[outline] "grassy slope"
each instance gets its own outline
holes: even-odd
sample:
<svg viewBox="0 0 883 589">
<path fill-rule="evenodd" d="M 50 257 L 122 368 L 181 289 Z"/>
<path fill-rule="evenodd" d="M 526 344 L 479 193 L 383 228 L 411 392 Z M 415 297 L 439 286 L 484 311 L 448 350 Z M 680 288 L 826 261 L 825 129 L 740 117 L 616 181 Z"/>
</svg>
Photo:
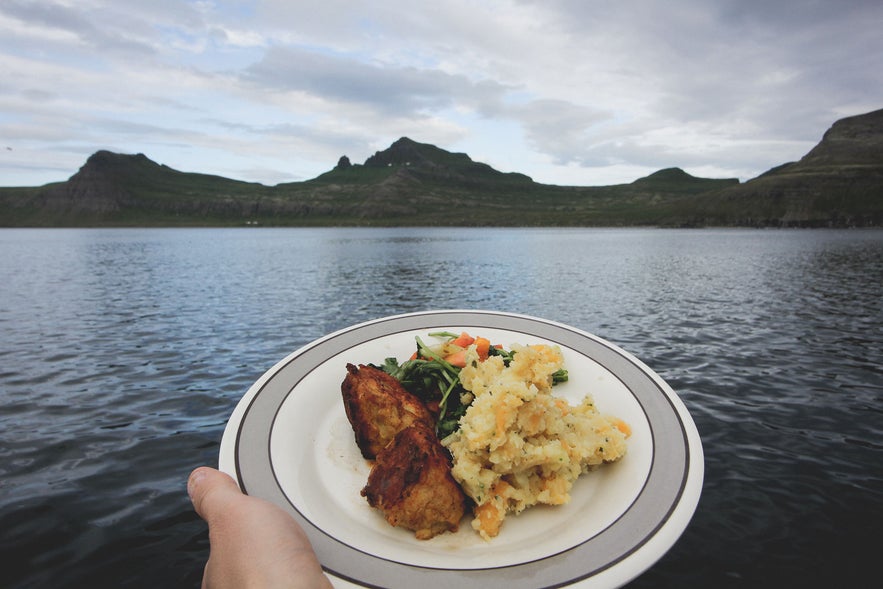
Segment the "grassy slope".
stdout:
<svg viewBox="0 0 883 589">
<path fill-rule="evenodd" d="M 629 184 L 595 187 L 570 187 L 538 184 L 522 174 L 505 174 L 460 154 L 402 138 L 361 165 L 338 167 L 310 181 L 267 186 L 208 175 L 182 172 L 157 164 L 140 154 L 135 156 L 98 152 L 69 181 L 36 188 L 0 188 L 0 226 L 115 225 L 171 226 L 182 225 L 238 225 L 255 222 L 266 225 L 495 225 L 499 226 L 564 225 L 601 226 L 634 225 L 688 226 L 697 225 L 883 225 L 883 111 L 836 122 L 820 144 L 799 162 L 780 166 L 747 183 L 695 178 L 676 168 L 662 170 Z"/>
<path fill-rule="evenodd" d="M 310 181 L 268 187 L 211 176 L 181 172 L 140 162 L 135 166 L 112 173 L 116 185 L 125 186 L 125 205 L 116 211 L 101 213 L 65 209 L 50 213 L 40 207 L 42 193 L 60 186 L 22 189 L 0 189 L 0 212 L 4 225 L 113 225 L 117 226 L 234 225 L 256 222 L 266 225 L 436 225 L 448 226 L 619 225 L 679 225 L 684 220 L 680 205 L 684 197 L 720 184 L 686 176 L 676 181 L 671 178 L 650 178 L 631 184 L 602 187 L 563 187 L 534 183 L 521 176 L 483 178 L 483 172 L 466 177 L 435 177 L 401 165 L 382 167 L 354 166 L 345 170 L 334 170 Z M 10 201 L 24 205 L 15 208 Z"/>
</svg>

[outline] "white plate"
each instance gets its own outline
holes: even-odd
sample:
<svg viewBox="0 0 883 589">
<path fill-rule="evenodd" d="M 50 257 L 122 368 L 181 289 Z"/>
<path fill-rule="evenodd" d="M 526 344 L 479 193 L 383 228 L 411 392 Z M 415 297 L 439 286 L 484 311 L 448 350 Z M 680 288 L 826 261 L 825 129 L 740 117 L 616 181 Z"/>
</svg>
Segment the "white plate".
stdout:
<svg viewBox="0 0 883 589">
<path fill-rule="evenodd" d="M 245 394 L 230 418 L 221 443 L 220 468 L 234 477 L 245 492 L 274 502 L 288 510 L 306 531 L 335 587 L 438 588 L 515 589 L 545 587 L 617 587 L 645 571 L 671 547 L 689 523 L 700 497 L 704 467 L 701 441 L 688 411 L 672 389 L 642 362 L 601 338 L 562 324 L 523 315 L 481 311 L 448 310 L 394 316 L 364 323 L 330 334 L 294 352 L 264 374 Z M 499 536 L 486 543 L 470 528 L 468 515 L 456 534 L 444 534 L 427 541 L 416 540 L 410 531 L 391 527 L 360 495 L 371 467 L 361 456 L 344 412 L 340 389 L 347 363 L 382 363 L 387 356 L 404 360 L 415 350 L 415 335 L 430 344 L 429 332 L 443 330 L 481 335 L 508 349 L 512 344 L 552 343 L 561 347 L 570 379 L 553 390 L 574 404 L 589 392 L 600 410 L 624 419 L 633 428 L 624 459 L 583 476 L 574 485 L 570 504 L 556 507 L 536 507 L 506 519 Z"/>
</svg>

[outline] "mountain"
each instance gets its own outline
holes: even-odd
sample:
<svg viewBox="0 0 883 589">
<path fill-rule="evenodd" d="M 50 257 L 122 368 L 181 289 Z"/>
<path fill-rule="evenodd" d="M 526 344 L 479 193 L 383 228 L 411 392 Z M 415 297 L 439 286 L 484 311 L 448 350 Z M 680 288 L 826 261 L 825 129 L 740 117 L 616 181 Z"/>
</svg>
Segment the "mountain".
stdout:
<svg viewBox="0 0 883 589">
<path fill-rule="evenodd" d="M 387 149 L 376 153 L 365 161 L 365 167 L 397 167 L 406 175 L 418 180 L 432 182 L 452 182 L 462 186 L 471 186 L 480 187 L 501 184 L 516 184 L 533 182 L 530 177 L 516 173 L 502 173 L 483 163 L 473 161 L 468 155 L 461 153 L 451 153 L 432 145 L 419 143 L 403 136 Z"/>
<path fill-rule="evenodd" d="M 667 168 L 656 172 L 633 182 L 630 186 L 636 189 L 643 188 L 675 194 L 680 193 L 694 194 L 701 193 L 727 186 L 738 184 L 738 179 L 710 179 L 694 177 L 679 168 Z"/>
<path fill-rule="evenodd" d="M 780 165 L 743 184 L 705 195 L 701 202 L 694 202 L 693 224 L 759 226 L 883 226 L 883 109 L 862 115 L 845 118 L 834 123 L 814 148 L 798 161 Z"/>
<path fill-rule="evenodd" d="M 454 153 L 404 137 L 360 164 L 352 164 L 345 155 L 332 170 L 308 181 L 267 186 L 208 175 L 182 172 L 154 162 L 142 154 L 127 155 L 98 151 L 67 181 L 34 188 L 0 188 L 0 226 L 165 226 L 257 224 L 299 226 L 344 225 L 445 225 L 449 226 L 598 225 L 669 224 L 678 222 L 670 210 L 670 201 L 739 182 L 696 178 L 676 168 L 663 170 L 629 184 L 596 188 L 551 186 L 537 183 L 524 174 L 501 172 L 462 153 Z"/>
<path fill-rule="evenodd" d="M 68 181 L 30 188 L 0 188 L 0 226 L 164 226 L 261 224 L 294 226 L 369 225 L 525 226 L 530 225 L 612 226 L 633 225 L 674 226 L 883 226 L 883 114 L 882 110 L 837 121 L 817 145 L 798 162 L 783 164 L 741 185 L 737 179 L 696 178 L 679 168 L 666 168 L 627 184 L 593 187 L 557 186 L 537 183 L 524 174 L 501 172 L 462 153 L 454 153 L 404 137 L 356 165 L 343 155 L 334 168 L 312 180 L 268 186 L 204 174 L 182 172 L 157 163 L 142 154 L 126 155 L 102 151 L 94 153 Z"/>
<path fill-rule="evenodd" d="M 55 183 L 36 189 L 0 189 L 0 212 L 4 225 L 70 226 L 89 225 L 161 225 L 200 224 L 199 218 L 237 216 L 247 215 L 254 200 L 268 190 L 266 186 L 209 175 L 181 172 L 152 161 L 143 154 L 127 155 L 98 150 L 67 182 Z"/>
</svg>

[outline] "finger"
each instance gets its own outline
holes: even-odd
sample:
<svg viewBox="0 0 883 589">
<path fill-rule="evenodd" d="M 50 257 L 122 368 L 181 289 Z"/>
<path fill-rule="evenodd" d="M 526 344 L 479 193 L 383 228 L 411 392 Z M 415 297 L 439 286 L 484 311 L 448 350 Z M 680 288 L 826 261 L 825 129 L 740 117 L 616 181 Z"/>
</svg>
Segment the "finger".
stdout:
<svg viewBox="0 0 883 589">
<path fill-rule="evenodd" d="M 237 484 L 229 475 L 209 467 L 199 467 L 192 472 L 188 480 L 187 490 L 195 510 L 204 520 L 209 521 L 214 514 L 222 513 L 224 505 L 230 500 L 234 500 L 242 494 Z"/>
</svg>

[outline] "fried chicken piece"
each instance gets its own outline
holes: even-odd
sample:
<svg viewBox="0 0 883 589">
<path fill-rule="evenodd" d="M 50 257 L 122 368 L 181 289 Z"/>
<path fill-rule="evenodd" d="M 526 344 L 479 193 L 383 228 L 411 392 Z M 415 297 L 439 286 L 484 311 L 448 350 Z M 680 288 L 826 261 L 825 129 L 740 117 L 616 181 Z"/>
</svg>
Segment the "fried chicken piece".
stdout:
<svg viewBox="0 0 883 589">
<path fill-rule="evenodd" d="M 418 420 L 432 425 L 433 420 L 427 408 L 420 399 L 405 389 L 397 379 L 379 369 L 364 365 L 358 367 L 347 363 L 347 374 L 341 386 L 346 414 L 354 430 L 357 445 L 366 459 L 372 459 L 402 430 Z"/>
<path fill-rule="evenodd" d="M 450 473 L 451 465 L 448 454 L 437 439 L 433 426 L 417 421 L 397 434 L 391 443 L 380 452 L 369 476 L 367 484 L 361 492 L 371 506 L 379 509 L 390 524 L 414 531 L 417 539 L 427 539 L 447 531 L 456 532 L 464 514 L 466 503 L 465 495 Z"/>
</svg>

